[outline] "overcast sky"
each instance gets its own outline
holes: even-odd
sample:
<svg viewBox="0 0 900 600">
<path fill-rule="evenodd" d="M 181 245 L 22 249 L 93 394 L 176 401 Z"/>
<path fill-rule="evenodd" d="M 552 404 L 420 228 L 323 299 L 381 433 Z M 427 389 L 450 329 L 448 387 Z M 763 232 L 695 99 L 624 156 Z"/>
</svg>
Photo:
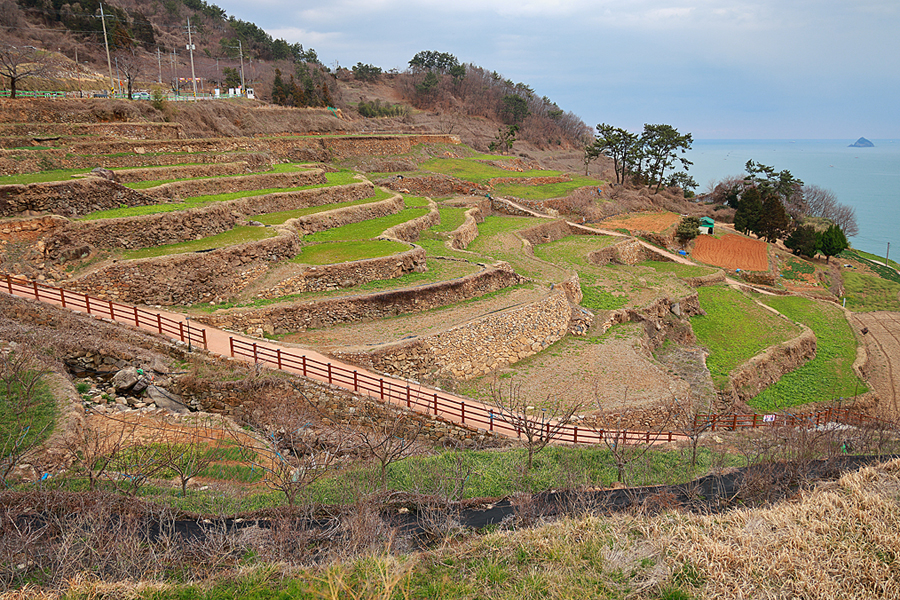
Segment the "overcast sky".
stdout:
<svg viewBox="0 0 900 600">
<path fill-rule="evenodd" d="M 644 123 L 667 123 L 696 138 L 817 139 L 900 139 L 900 4 L 897 0 L 697 0 L 411 0 L 213 0 L 231 16 L 255 23 L 275 37 L 314 48 L 323 64 L 350 67 L 360 62 L 403 71 L 415 53 L 424 49 L 451 53 L 464 63 L 472 63 L 528 85 L 593 126 L 602 122 L 639 132 Z"/>
</svg>

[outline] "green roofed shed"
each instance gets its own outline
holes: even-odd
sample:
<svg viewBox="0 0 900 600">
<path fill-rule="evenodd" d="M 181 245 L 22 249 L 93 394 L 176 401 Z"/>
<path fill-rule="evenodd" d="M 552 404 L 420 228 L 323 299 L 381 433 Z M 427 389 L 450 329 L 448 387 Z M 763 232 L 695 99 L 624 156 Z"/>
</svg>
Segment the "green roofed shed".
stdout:
<svg viewBox="0 0 900 600">
<path fill-rule="evenodd" d="M 713 219 L 709 217 L 703 217 L 700 219 L 699 232 L 706 234 L 713 234 L 714 227 L 715 223 Z"/>
</svg>

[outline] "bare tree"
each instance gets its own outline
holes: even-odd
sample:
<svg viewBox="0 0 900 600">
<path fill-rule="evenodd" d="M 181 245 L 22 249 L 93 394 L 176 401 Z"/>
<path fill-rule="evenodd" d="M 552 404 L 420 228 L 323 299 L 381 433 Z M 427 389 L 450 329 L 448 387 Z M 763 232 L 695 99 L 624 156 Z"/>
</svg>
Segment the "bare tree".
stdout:
<svg viewBox="0 0 900 600">
<path fill-rule="evenodd" d="M 628 485 L 628 473 L 632 464 L 640 460 L 652 447 L 652 443 L 656 441 L 665 425 L 659 424 L 652 430 L 638 432 L 629 430 L 627 423 L 624 418 L 626 411 L 628 388 L 626 387 L 621 405 L 615 412 L 600 417 L 600 419 L 584 423 L 594 431 L 608 449 L 617 472 L 617 482 Z M 605 408 L 600 400 L 599 395 L 595 392 L 598 408 L 603 412 Z"/>
<path fill-rule="evenodd" d="M 64 443 L 64 450 L 76 470 L 82 471 L 88 479 L 90 491 L 96 490 L 97 482 L 107 476 L 110 464 L 124 446 L 126 433 L 130 428 L 121 426 L 121 422 L 109 418 L 104 415 L 99 415 L 93 419 L 86 419 L 82 427 L 68 436 Z"/>
<path fill-rule="evenodd" d="M 320 417 L 309 402 L 301 405 L 289 391 L 277 389 L 266 392 L 266 397 L 260 399 L 253 416 L 254 424 L 264 439 L 254 440 L 244 432 L 230 430 L 230 436 L 240 449 L 243 460 L 264 473 L 264 482 L 269 488 L 283 493 L 290 506 L 294 505 L 301 492 L 328 472 L 348 443 L 351 436 L 343 427 L 317 427 Z"/>
<path fill-rule="evenodd" d="M 840 203 L 833 191 L 814 185 L 806 185 L 803 189 L 803 195 L 806 201 L 808 215 L 827 219 L 838 225 L 847 237 L 857 235 L 859 231 L 854 208 Z"/>
<path fill-rule="evenodd" d="M 497 417 L 513 426 L 523 440 L 527 453 L 526 471 L 532 468 L 534 455 L 542 450 L 553 441 L 559 439 L 563 431 L 572 421 L 572 417 L 584 407 L 581 403 L 569 403 L 561 399 L 552 400 L 548 395 L 541 410 L 541 416 L 536 418 L 528 414 L 533 408 L 519 385 L 511 382 L 504 393 L 504 386 L 494 383 L 491 387 L 493 402 L 498 408 Z"/>
<path fill-rule="evenodd" d="M 417 442 L 425 424 L 419 419 L 413 418 L 406 414 L 400 414 L 395 418 L 378 422 L 369 427 L 361 427 L 355 433 L 355 437 L 362 448 L 378 462 L 380 469 L 380 484 L 382 489 L 386 488 L 387 478 L 387 468 L 391 464 L 415 453 L 418 448 Z"/>
<path fill-rule="evenodd" d="M 131 495 L 136 496 L 142 487 L 163 470 L 166 466 L 161 456 L 160 448 L 161 434 L 158 429 L 149 429 L 143 437 L 138 432 L 139 428 L 138 424 L 129 424 L 124 435 L 125 439 L 132 440 L 138 440 L 136 444 L 124 445 L 109 459 L 108 470 L 111 475 L 115 475 L 120 481 L 124 482 Z"/>
<path fill-rule="evenodd" d="M 3 43 L 0 47 L 0 75 L 9 79 L 10 87 L 10 98 L 16 98 L 18 85 L 21 80 L 28 77 L 38 77 L 43 75 L 47 70 L 46 53 L 30 46 L 15 46 Z"/>
<path fill-rule="evenodd" d="M 168 427 L 163 428 L 163 439 L 160 446 L 160 457 L 166 468 L 174 472 L 178 478 L 181 485 L 182 497 L 186 496 L 187 484 L 205 470 L 214 461 L 214 455 L 204 439 L 203 433 L 206 429 L 196 425 L 185 432 Z"/>
<path fill-rule="evenodd" d="M 135 80 L 141 74 L 142 68 L 140 61 L 135 54 L 134 48 L 131 48 L 117 52 L 115 56 L 117 65 L 119 69 L 126 81 L 127 91 L 127 97 L 129 100 L 133 99 L 133 89 Z"/>
</svg>

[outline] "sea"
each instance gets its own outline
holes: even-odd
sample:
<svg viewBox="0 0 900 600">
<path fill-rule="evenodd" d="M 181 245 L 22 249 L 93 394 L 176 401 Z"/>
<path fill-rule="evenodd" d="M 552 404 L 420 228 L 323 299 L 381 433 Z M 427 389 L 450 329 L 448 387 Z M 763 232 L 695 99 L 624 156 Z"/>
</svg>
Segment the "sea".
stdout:
<svg viewBox="0 0 900 600">
<path fill-rule="evenodd" d="M 691 149 L 684 156 L 695 163 L 688 170 L 698 184 L 697 194 L 708 192 L 709 185 L 731 175 L 745 174 L 744 166 L 748 160 L 774 167 L 776 171 L 787 170 L 806 184 L 813 184 L 833 191 L 839 202 L 855 208 L 860 233 L 848 239 L 853 247 L 885 257 L 890 242 L 890 257 L 900 258 L 900 140 L 870 139 L 875 147 L 865 148 L 848 147 L 857 140 L 694 140 Z"/>
</svg>

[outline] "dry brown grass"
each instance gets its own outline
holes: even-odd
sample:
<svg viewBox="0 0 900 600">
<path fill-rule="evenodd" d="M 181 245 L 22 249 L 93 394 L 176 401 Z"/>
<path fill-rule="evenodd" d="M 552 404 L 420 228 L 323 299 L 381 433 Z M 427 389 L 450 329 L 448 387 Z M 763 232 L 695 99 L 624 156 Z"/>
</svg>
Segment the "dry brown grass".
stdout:
<svg viewBox="0 0 900 600">
<path fill-rule="evenodd" d="M 833 598 L 900 598 L 900 538 L 897 534 L 900 523 L 900 459 L 879 466 L 866 468 L 804 494 L 795 500 L 764 509 L 742 510 L 715 516 L 690 516 L 670 513 L 648 524 L 647 537 L 658 539 L 670 549 L 670 556 L 680 568 L 688 564 L 688 571 L 699 573 L 704 583 L 696 592 L 700 598 L 806 598 L 819 600 Z"/>
</svg>

